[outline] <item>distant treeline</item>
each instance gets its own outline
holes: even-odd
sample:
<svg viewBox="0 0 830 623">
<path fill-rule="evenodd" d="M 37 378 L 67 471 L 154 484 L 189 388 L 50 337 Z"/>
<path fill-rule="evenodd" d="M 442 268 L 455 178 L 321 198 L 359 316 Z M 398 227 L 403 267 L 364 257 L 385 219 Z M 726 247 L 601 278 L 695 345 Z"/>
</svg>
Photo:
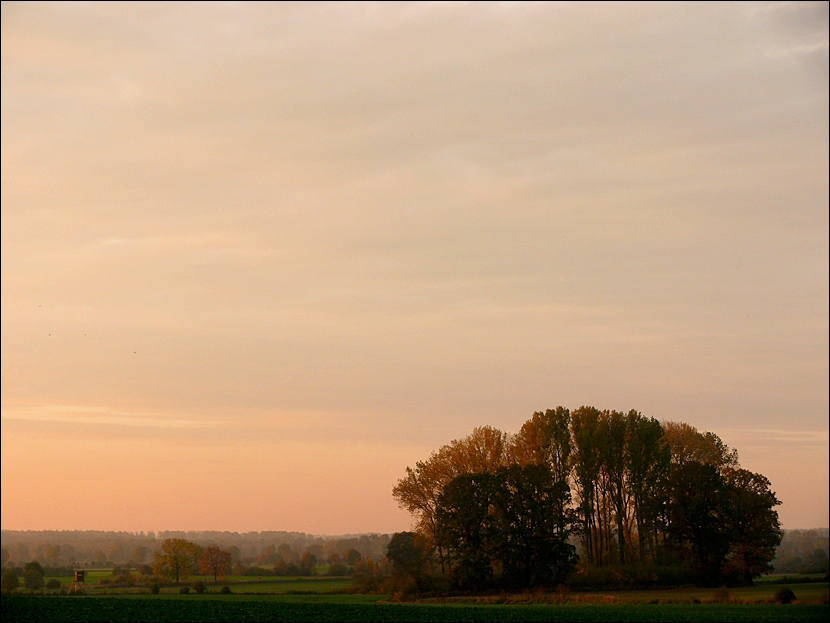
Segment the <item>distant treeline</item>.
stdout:
<svg viewBox="0 0 830 623">
<path fill-rule="evenodd" d="M 275 565 L 298 565 L 304 554 L 309 553 L 322 563 L 330 560 L 345 561 L 349 555 L 354 559 L 356 551 L 361 559 L 383 560 L 391 535 L 374 533 L 358 535 L 323 537 L 297 532 L 251 532 L 203 531 L 117 532 L 95 531 L 23 531 L 1 530 L 2 566 L 21 565 L 33 560 L 49 567 L 138 565 L 149 563 L 166 539 L 185 539 L 204 547 L 216 546 L 231 553 L 233 564 L 240 567 L 258 566 L 273 569 Z"/>
<path fill-rule="evenodd" d="M 828 528 L 806 530 L 785 530 L 781 543 L 777 549 L 772 563 L 776 573 L 828 573 L 830 569 L 830 541 Z"/>
</svg>

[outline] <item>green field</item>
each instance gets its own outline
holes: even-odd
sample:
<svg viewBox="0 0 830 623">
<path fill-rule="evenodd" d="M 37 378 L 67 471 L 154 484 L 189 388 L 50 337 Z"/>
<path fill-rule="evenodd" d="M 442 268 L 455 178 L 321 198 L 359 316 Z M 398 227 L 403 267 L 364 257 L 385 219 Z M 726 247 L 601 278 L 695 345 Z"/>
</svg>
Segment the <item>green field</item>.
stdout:
<svg viewBox="0 0 830 623">
<path fill-rule="evenodd" d="M 678 588 L 660 590 L 576 592 L 568 594 L 533 592 L 472 597 L 426 599 L 418 603 L 388 603 L 388 596 L 347 594 L 352 579 L 322 577 L 228 576 L 214 584 L 210 576 L 190 576 L 186 584 L 205 581 L 208 593 L 181 595 L 178 586 L 162 586 L 160 595 L 151 595 L 146 585 L 127 588 L 110 588 L 97 584 L 102 579 L 112 579 L 111 570 L 100 569 L 87 572 L 87 594 L 83 596 L 58 596 L 56 591 L 43 591 L 43 595 L 14 594 L 2 596 L 2 621 L 122 621 L 135 620 L 158 621 L 210 621 L 233 620 L 262 621 L 409 621 L 565 621 L 830 621 L 830 608 L 827 604 L 829 584 L 820 577 L 794 576 L 791 584 L 776 583 L 782 577 L 761 580 L 756 586 L 730 589 Z M 769 603 L 780 588 L 791 588 L 799 603 L 787 605 Z M 217 592 L 226 584 L 234 594 L 222 595 Z M 71 578 L 58 578 L 65 585 Z"/>
<path fill-rule="evenodd" d="M 307 577 L 283 576 L 227 576 L 214 583 L 213 576 L 198 575 L 182 580 L 182 584 L 192 585 L 199 581 L 204 581 L 209 591 L 218 591 L 223 585 L 230 585 L 235 593 L 258 593 L 281 594 L 298 591 L 307 592 L 328 593 L 347 589 L 351 584 L 351 577 L 323 577 L 319 576 Z M 133 587 L 111 587 L 99 583 L 103 579 L 113 582 L 114 578 L 110 570 L 93 570 L 86 572 L 85 585 L 87 593 L 98 594 L 116 594 L 146 592 L 148 587 L 144 584 Z M 54 578 L 61 582 L 62 587 L 67 587 L 73 582 L 71 577 L 45 576 L 44 583 Z M 162 586 L 161 593 L 178 593 L 179 586 Z"/>
<path fill-rule="evenodd" d="M 349 604 L 342 598 L 336 603 L 289 596 L 213 596 L 72 597 L 12 596 L 2 597 L 2 621 L 229 621 L 234 620 L 257 621 L 760 621 L 828 621 L 830 606 L 814 604 L 766 605 L 612 605 L 484 606 L 468 605 L 376 604 L 355 601 Z"/>
<path fill-rule="evenodd" d="M 346 577 L 240 576 L 228 576 L 215 583 L 212 576 L 192 576 L 182 583 L 192 585 L 198 581 L 204 581 L 209 593 L 217 592 L 223 586 L 228 585 L 234 594 L 262 594 L 282 595 L 294 593 L 307 593 L 328 594 L 345 592 L 351 585 L 351 578 Z M 774 579 L 761 579 L 755 586 L 729 589 L 728 599 L 745 602 L 764 601 L 772 600 L 776 591 L 782 588 L 790 588 L 801 602 L 811 602 L 820 600 L 828 594 L 828 583 L 820 581 L 805 583 L 805 580 L 821 580 L 823 575 L 813 576 L 786 576 L 796 578 L 795 582 L 788 584 L 773 583 L 785 576 L 770 576 Z M 691 602 L 696 599 L 705 602 L 716 599 L 716 589 L 691 587 L 634 591 L 616 591 L 576 592 L 571 594 L 572 599 L 590 601 L 591 597 L 610 598 L 621 603 L 648 603 L 656 599 L 662 603 L 673 602 Z M 111 587 L 97 584 L 102 579 L 113 579 L 110 570 L 95 570 L 87 573 L 87 593 L 95 595 L 124 595 L 145 593 L 149 590 L 146 585 L 131 587 Z M 161 594 L 179 594 L 179 586 L 161 586 Z M 473 603 L 492 600 L 492 598 L 471 598 L 458 598 L 461 603 Z M 72 582 L 70 577 L 58 577 L 63 586 Z M 514 601 L 523 601 L 520 595 Z M 46 576 L 45 581 L 52 579 Z"/>
</svg>

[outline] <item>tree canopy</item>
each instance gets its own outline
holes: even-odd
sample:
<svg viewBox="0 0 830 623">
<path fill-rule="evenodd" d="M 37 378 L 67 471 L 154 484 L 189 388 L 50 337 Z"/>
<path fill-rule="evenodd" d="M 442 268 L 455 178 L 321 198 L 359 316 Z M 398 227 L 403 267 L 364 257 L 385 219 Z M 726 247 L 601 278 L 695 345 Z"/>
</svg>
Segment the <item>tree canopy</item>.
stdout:
<svg viewBox="0 0 830 623">
<path fill-rule="evenodd" d="M 585 405 L 573 411 L 561 407 L 535 412 L 513 437 L 489 426 L 476 428 L 468 437 L 448 443 L 409 469 L 393 490 L 394 499 L 415 516 L 417 531 L 435 548 L 442 572 L 452 573 L 460 587 L 475 588 L 488 583 L 496 568 L 504 584 L 528 586 L 553 582 L 573 564 L 574 554 L 567 549 L 569 535 L 580 538 L 584 563 L 595 566 L 632 563 L 659 564 L 679 560 L 696 574 L 700 582 L 726 581 L 746 584 L 769 568 L 782 534 L 775 506 L 780 504 L 765 477 L 739 468 L 737 450 L 728 447 L 714 432 L 701 432 L 686 423 L 660 422 L 637 411 L 608 411 Z"/>
<path fill-rule="evenodd" d="M 163 540 L 160 550 L 154 554 L 155 558 L 154 571 L 162 575 L 175 578 L 177 584 L 181 578 L 187 578 L 197 566 L 202 557 L 202 549 L 199 545 L 183 539 L 175 538 Z"/>
<path fill-rule="evenodd" d="M 231 553 L 222 550 L 218 547 L 214 546 L 210 546 L 204 549 L 200 562 L 200 570 L 204 573 L 214 575 L 214 581 L 217 581 L 218 575 L 230 573 L 231 569 Z"/>
</svg>

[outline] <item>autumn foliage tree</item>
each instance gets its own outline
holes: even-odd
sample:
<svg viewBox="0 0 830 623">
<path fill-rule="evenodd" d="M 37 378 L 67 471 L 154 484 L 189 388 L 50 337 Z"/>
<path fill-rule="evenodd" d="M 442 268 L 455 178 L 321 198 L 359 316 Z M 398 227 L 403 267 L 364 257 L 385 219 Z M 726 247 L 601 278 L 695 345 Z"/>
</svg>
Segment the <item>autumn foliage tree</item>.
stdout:
<svg viewBox="0 0 830 623">
<path fill-rule="evenodd" d="M 312 553 L 306 550 L 300 559 L 300 563 L 299 565 L 304 575 L 310 575 L 314 574 L 314 569 L 317 562 L 317 557 Z"/>
<path fill-rule="evenodd" d="M 660 422 L 635 410 L 623 412 L 583 406 L 573 411 L 561 407 L 535 412 L 514 437 L 487 426 L 474 429 L 470 436 L 446 444 L 410 469 L 393 489 L 393 497 L 415 517 L 415 528 L 435 548 L 441 570 L 465 577 L 469 586 L 485 584 L 489 567 L 527 584 L 542 581 L 521 566 L 528 556 L 504 557 L 504 552 L 517 545 L 515 539 L 497 556 L 492 537 L 496 516 L 509 517 L 523 505 L 523 497 L 495 496 L 496 474 L 511 466 L 544 466 L 564 495 L 551 495 L 545 509 L 533 509 L 534 520 L 558 536 L 574 533 L 581 539 L 583 561 L 592 566 L 639 564 L 677 564 L 678 559 L 705 581 L 719 581 L 728 575 L 736 583 L 747 583 L 768 569 L 782 534 L 774 507 L 779 503 L 764 476 L 740 469 L 737 450 L 728 447 L 714 432 L 702 432 L 685 423 Z M 514 473 L 518 480 L 506 489 L 515 493 L 529 483 L 529 474 Z M 510 568 L 510 560 L 520 561 L 518 567 Z"/>
<path fill-rule="evenodd" d="M 416 528 L 430 541 L 436 544 L 439 562 L 443 570 L 445 566 L 443 547 L 436 543 L 437 515 L 438 499 L 444 488 L 452 479 L 461 474 L 492 472 L 499 467 L 510 463 L 509 440 L 506 434 L 492 427 L 485 426 L 476 428 L 468 437 L 450 442 L 431 455 L 428 460 L 417 462 L 414 469 L 407 467 L 406 477 L 400 480 L 393 490 L 393 496 L 403 508 L 416 516 Z"/>
<path fill-rule="evenodd" d="M 231 567 L 231 553 L 222 550 L 215 546 L 209 546 L 204 551 L 200 563 L 200 569 L 203 574 L 214 574 L 214 582 L 217 581 L 218 575 L 230 573 Z"/>
<path fill-rule="evenodd" d="M 160 551 L 155 552 L 154 572 L 163 575 L 174 578 L 177 584 L 180 578 L 187 578 L 197 566 L 202 557 L 202 548 L 198 545 L 183 539 L 171 538 L 162 542 Z"/>
</svg>

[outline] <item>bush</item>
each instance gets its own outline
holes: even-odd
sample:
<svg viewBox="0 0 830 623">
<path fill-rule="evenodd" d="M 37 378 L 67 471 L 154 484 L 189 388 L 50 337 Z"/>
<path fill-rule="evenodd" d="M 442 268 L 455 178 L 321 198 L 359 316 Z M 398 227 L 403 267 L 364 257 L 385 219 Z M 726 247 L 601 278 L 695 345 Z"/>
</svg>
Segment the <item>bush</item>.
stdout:
<svg viewBox="0 0 830 623">
<path fill-rule="evenodd" d="M 381 586 L 383 579 L 381 576 L 367 575 L 358 575 L 353 577 L 352 583 L 349 589 L 349 593 L 370 594 L 376 594 L 380 592 Z"/>
<path fill-rule="evenodd" d="M 163 576 L 157 575 L 151 575 L 149 576 L 143 576 L 139 578 L 142 584 L 147 585 L 158 584 L 161 586 L 166 584 L 169 580 Z"/>
<path fill-rule="evenodd" d="M 782 588 L 777 590 L 775 594 L 775 599 L 776 603 L 783 604 L 788 604 L 797 599 L 792 589 L 786 588 Z"/>
<path fill-rule="evenodd" d="M 160 588 L 159 584 L 155 583 L 153 583 L 150 589 L 152 594 L 159 594 L 160 592 Z"/>
<path fill-rule="evenodd" d="M 410 600 L 414 594 L 418 592 L 415 580 L 409 574 L 403 573 L 397 573 L 384 579 L 380 587 L 379 592 L 391 595 L 392 601 L 400 602 Z"/>
<path fill-rule="evenodd" d="M 198 594 L 202 594 L 205 593 L 206 589 L 206 585 L 205 585 L 204 581 L 199 581 L 194 584 L 194 589 Z"/>
<path fill-rule="evenodd" d="M 635 563 L 628 565 L 610 565 L 602 567 L 596 567 L 592 565 L 585 565 L 582 569 L 571 574 L 565 582 L 568 588 L 575 591 L 608 590 L 639 590 L 664 587 L 677 586 L 692 583 L 693 577 L 688 570 L 679 565 L 644 565 L 640 563 Z"/>
<path fill-rule="evenodd" d="M 46 585 L 47 590 L 48 589 L 57 589 L 61 587 L 61 584 L 59 580 L 55 579 L 50 579 Z"/>
<path fill-rule="evenodd" d="M 190 586 L 183 586 L 179 588 L 179 593 L 182 594 L 188 594 L 190 591 Z"/>
<path fill-rule="evenodd" d="M 725 587 L 718 588 L 713 594 L 711 602 L 716 603 L 723 604 L 725 603 L 729 603 L 730 599 L 730 591 Z"/>
<path fill-rule="evenodd" d="M 349 576 L 349 571 L 348 567 L 344 564 L 340 562 L 337 562 L 330 565 L 327 575 L 332 576 Z"/>
<path fill-rule="evenodd" d="M 231 592 L 231 590 L 229 586 L 223 586 L 220 591 L 221 594 L 230 594 Z"/>
<path fill-rule="evenodd" d="M 44 586 L 43 576 L 31 571 L 26 571 L 24 575 L 24 584 L 27 589 L 37 590 L 38 589 L 42 589 Z"/>
<path fill-rule="evenodd" d="M 17 573 L 13 570 L 9 570 L 4 573 L 0 582 L 2 582 L 2 590 L 5 592 L 11 592 L 17 589 L 19 585 L 19 581 Z"/>
<path fill-rule="evenodd" d="M 110 580 L 111 585 L 126 586 L 134 586 L 136 583 L 136 576 L 132 575 L 127 569 L 127 572 L 123 571 Z"/>
</svg>

